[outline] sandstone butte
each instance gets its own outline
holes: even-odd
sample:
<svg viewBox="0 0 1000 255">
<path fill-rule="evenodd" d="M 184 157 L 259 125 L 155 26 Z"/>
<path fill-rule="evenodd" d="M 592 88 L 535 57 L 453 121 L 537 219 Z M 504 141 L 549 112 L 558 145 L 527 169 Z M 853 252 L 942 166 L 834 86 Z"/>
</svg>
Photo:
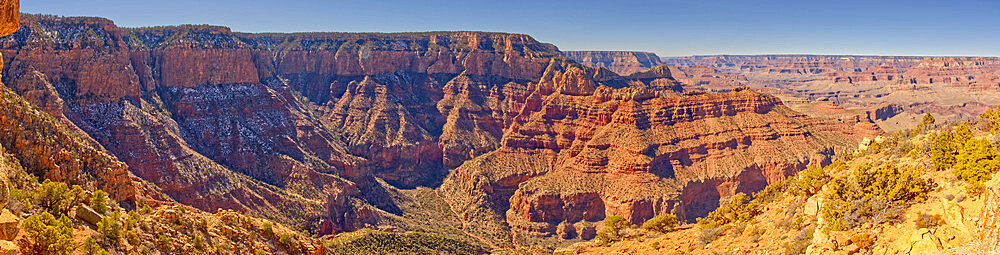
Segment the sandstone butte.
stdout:
<svg viewBox="0 0 1000 255">
<path fill-rule="evenodd" d="M 645 71 L 662 64 L 661 58 L 654 53 L 646 52 L 618 51 L 564 51 L 563 55 L 580 63 L 587 66 L 599 68 L 605 68 L 618 74 L 623 76 Z"/>
<path fill-rule="evenodd" d="M 665 64 L 661 58 L 654 53 L 625 51 L 563 51 L 565 56 L 583 65 L 596 68 L 605 68 L 621 75 L 627 75 L 648 70 Z M 689 90 L 722 91 L 730 91 L 738 87 L 747 85 L 748 80 L 744 75 L 724 72 L 709 66 L 695 64 L 687 62 L 682 62 L 677 59 L 671 59 L 672 61 L 668 68 L 673 78 Z"/>
<path fill-rule="evenodd" d="M 30 149 L 56 145 L 21 145 L 14 132 L 0 132 L 2 141 L 44 176 L 91 173 L 94 183 L 120 200 L 139 199 L 188 205 L 206 211 L 228 209 L 322 234 L 349 231 L 368 226 L 400 224 L 414 206 L 400 194 L 416 187 L 432 187 L 450 208 L 439 212 L 456 214 L 463 232 L 498 247 L 517 246 L 535 240 L 590 239 L 605 216 L 622 215 L 635 224 L 661 213 L 675 213 L 688 221 L 706 214 L 731 194 L 756 191 L 811 164 L 827 164 L 834 155 L 853 147 L 862 137 L 882 133 L 870 123 L 848 123 L 811 118 L 787 108 L 777 98 L 740 87 L 725 93 L 685 92 L 666 66 L 622 76 L 603 68 L 586 67 L 562 56 L 556 47 L 519 34 L 472 32 L 439 32 L 383 34 L 346 33 L 246 34 L 215 26 L 120 28 L 107 19 L 22 15 L 22 30 L 0 39 L 0 53 L 5 54 L 3 84 L 31 103 L 55 119 L 66 138 L 91 149 L 66 155 L 101 159 L 78 167 L 48 160 L 32 163 Z M 77 162 L 60 155 L 44 157 Z M 15 128 L 19 125 L 5 123 L 2 128 Z"/>
</svg>

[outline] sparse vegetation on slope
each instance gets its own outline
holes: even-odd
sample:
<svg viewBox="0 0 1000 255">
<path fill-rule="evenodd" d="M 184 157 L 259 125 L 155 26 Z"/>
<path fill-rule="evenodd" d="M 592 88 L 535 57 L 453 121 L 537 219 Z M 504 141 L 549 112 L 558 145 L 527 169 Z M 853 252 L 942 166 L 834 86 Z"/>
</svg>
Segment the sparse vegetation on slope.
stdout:
<svg viewBox="0 0 1000 255">
<path fill-rule="evenodd" d="M 809 165 L 807 169 L 800 171 L 796 176 L 788 178 L 792 185 L 788 186 L 788 191 L 796 195 L 811 196 L 815 194 L 827 183 L 832 179 L 826 172 L 826 168 Z M 833 164 L 837 167 L 844 166 L 842 162 L 838 161 Z"/>
<path fill-rule="evenodd" d="M 96 148 L 88 141 L 30 103 L 4 86 L 0 86 L 0 142 L 11 156 L 15 157 L 18 161 L 30 173 L 48 179 L 87 187 L 93 190 L 100 189 L 105 190 L 118 199 L 126 199 L 134 197 L 135 190 L 127 176 L 127 167 L 116 158 Z"/>
<path fill-rule="evenodd" d="M 730 202 L 721 206 L 704 218 L 698 219 L 698 224 L 705 228 L 715 228 L 729 224 L 744 222 L 748 221 L 753 218 L 753 216 L 760 212 L 759 205 L 756 201 L 746 194 L 741 193 L 732 197 Z"/>
<path fill-rule="evenodd" d="M 669 213 L 665 213 L 657 216 L 645 222 L 642 226 L 643 229 L 663 233 L 669 232 L 671 231 L 680 225 L 680 223 L 677 219 L 677 216 Z"/>
<path fill-rule="evenodd" d="M 825 197 L 822 213 L 827 222 L 826 230 L 844 231 L 869 222 L 876 224 L 887 223 L 900 223 L 903 219 L 903 210 L 910 204 L 927 200 L 927 194 L 934 186 L 933 182 L 923 179 L 919 170 L 907 167 L 899 167 L 891 163 L 876 167 L 866 164 L 860 166 L 849 175 L 835 178 L 830 185 L 830 191 Z"/>
<path fill-rule="evenodd" d="M 598 232 L 596 238 L 600 243 L 605 244 L 609 244 L 621 240 L 625 235 L 624 230 L 628 229 L 631 225 L 624 217 L 615 215 L 607 218 L 603 222 L 605 227 L 602 231 Z"/>
<path fill-rule="evenodd" d="M 64 215 L 56 217 L 48 212 L 43 212 L 40 214 L 30 216 L 23 221 L 22 226 L 26 232 L 29 239 L 24 239 L 18 244 L 25 250 L 21 251 L 28 254 L 68 254 L 72 252 L 76 244 L 73 239 L 73 225 L 69 218 Z"/>
</svg>

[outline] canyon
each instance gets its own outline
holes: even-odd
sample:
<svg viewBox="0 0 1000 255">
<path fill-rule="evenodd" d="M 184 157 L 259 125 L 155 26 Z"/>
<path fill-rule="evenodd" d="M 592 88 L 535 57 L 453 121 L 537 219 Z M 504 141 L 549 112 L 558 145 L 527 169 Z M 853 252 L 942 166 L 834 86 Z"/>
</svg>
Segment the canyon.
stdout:
<svg viewBox="0 0 1000 255">
<path fill-rule="evenodd" d="M 256 33 L 233 31 L 245 24 L 127 27 L 106 18 L 19 13 L 19 0 L 0 0 L 0 254 L 771 254 L 996 254 L 1000 249 L 1000 67 L 999 57 L 818 55 L 717 55 L 665 57 L 646 51 L 566 50 L 526 34 L 476 31 Z M 760 14 L 764 5 L 724 5 L 740 13 L 711 12 L 712 20 L 682 19 L 686 6 L 661 6 L 688 23 L 660 32 L 700 47 L 738 43 L 734 50 L 807 47 L 815 37 L 787 40 L 763 47 L 749 37 L 723 42 L 706 41 L 723 34 L 711 26 L 733 22 L 741 13 Z M 595 45 L 648 35 L 598 34 L 602 26 L 635 24 L 599 19 L 615 10 L 604 9 L 585 28 L 602 37 L 559 46 Z M 547 29 L 576 33 L 561 23 L 588 10 L 567 8 Z M 380 20 L 407 16 L 361 3 L 342 10 L 381 13 Z M 501 15 L 506 27 L 537 20 L 510 20 L 536 9 Z M 326 9 L 324 21 L 348 29 L 333 9 Z M 462 15 L 438 6 L 431 15 Z M 671 52 L 689 51 L 667 37 Z M 624 42 L 612 47 L 632 48 L 642 42 Z M 801 6 L 781 11 L 798 17 Z"/>
<path fill-rule="evenodd" d="M 660 254 L 679 251 L 689 254 L 748 253 L 783 251 L 796 254 L 995 254 L 998 250 L 998 230 L 1000 179 L 994 170 L 984 170 L 987 177 L 981 184 L 955 176 L 961 172 L 950 167 L 935 168 L 930 146 L 939 146 L 942 142 L 940 135 L 946 132 L 968 132 L 970 138 L 947 141 L 956 143 L 983 142 L 996 134 L 987 127 L 971 127 L 974 123 L 935 126 L 933 119 L 928 119 L 918 128 L 893 136 L 882 136 L 861 142 L 857 151 L 825 167 L 811 167 L 782 182 L 772 184 L 748 200 L 726 204 L 696 224 L 669 227 L 659 230 L 646 227 L 625 227 L 617 239 L 582 242 L 557 250 L 555 254 Z M 910 201 L 900 197 L 869 200 L 859 197 L 892 194 L 910 192 L 918 198 Z M 879 191 L 886 184 L 904 186 Z M 886 207 L 884 202 L 894 198 L 894 205 Z M 865 188 L 851 190 L 853 185 Z"/>
<path fill-rule="evenodd" d="M 659 254 L 665 251 L 685 251 L 695 254 L 712 254 L 723 251 L 742 252 L 786 250 L 810 254 L 892 253 L 991 254 L 997 251 L 997 177 L 993 172 L 981 192 L 962 182 L 949 181 L 952 169 L 929 169 L 930 154 L 919 152 L 913 145 L 937 146 L 940 142 L 920 133 L 948 132 L 958 124 L 975 126 L 990 121 L 980 115 L 1000 103 L 996 97 L 1000 84 L 1000 57 L 903 57 L 879 56 L 764 55 L 750 56 L 721 55 L 666 58 L 662 62 L 687 91 L 737 91 L 742 85 L 779 97 L 789 108 L 816 118 L 846 123 L 873 124 L 887 131 L 907 131 L 862 142 L 853 156 L 842 158 L 847 166 L 896 162 L 912 164 L 936 181 L 937 188 L 928 194 L 932 199 L 905 208 L 905 217 L 890 223 L 871 223 L 843 231 L 831 231 L 824 225 L 837 219 L 825 218 L 824 200 L 832 196 L 803 195 L 781 186 L 794 184 L 778 184 L 768 188 L 782 195 L 753 202 L 746 206 L 761 206 L 759 214 L 751 216 L 749 223 L 730 224 L 715 230 L 708 224 L 686 225 L 654 237 L 626 238 L 612 245 L 595 242 L 578 243 L 556 252 L 588 253 Z M 886 143 L 903 145 L 889 153 L 869 150 L 876 144 L 884 149 Z M 927 125 L 923 114 L 930 114 L 941 123 L 936 126 Z M 994 134 L 979 127 L 976 135 L 984 140 Z M 704 75 L 683 75 L 684 69 L 695 70 Z M 848 173 L 839 169 L 825 170 L 831 175 Z M 929 216 L 939 223 L 923 224 Z M 727 233 L 725 227 L 735 227 L 736 231 Z M 835 191 L 825 187 L 819 193 Z"/>
<path fill-rule="evenodd" d="M 989 57 L 845 56 L 804 55 L 758 55 L 754 56 L 718 55 L 669 58 L 664 59 L 664 64 L 678 66 L 707 66 L 728 74 L 739 75 L 747 78 L 746 86 L 765 89 L 791 105 L 800 102 L 828 101 L 850 109 L 871 109 L 887 104 L 899 104 L 904 110 L 899 117 L 879 124 L 888 132 L 914 126 L 921 114 L 930 113 L 940 120 L 956 122 L 973 119 L 980 113 L 1000 103 L 997 93 L 1000 89 L 1000 58 Z"/>
<path fill-rule="evenodd" d="M 123 29 L 107 19 L 23 14 L 20 30 L 0 39 L 0 53 L 4 54 L 2 84 L 60 124 L 95 153 L 115 159 L 113 177 L 93 174 L 116 199 L 154 204 L 180 204 L 211 212 L 226 209 L 322 235 L 379 227 L 413 229 L 429 226 L 425 216 L 445 221 L 437 231 L 500 249 L 592 239 L 604 217 L 620 214 L 635 224 L 669 211 L 690 222 L 708 213 L 734 193 L 755 192 L 808 166 L 828 164 L 836 155 L 852 150 L 860 139 L 883 133 L 874 123 L 827 120 L 799 114 L 777 98 L 725 80 L 741 78 L 699 67 L 672 68 L 654 65 L 656 55 L 631 56 L 649 65 L 608 65 L 617 71 L 578 64 L 554 46 L 520 34 L 475 32 L 254 34 L 234 32 L 225 27 L 198 25 Z M 729 89 L 706 93 L 682 83 L 692 77 L 711 77 L 719 81 L 704 83 Z M 56 178 L 59 171 L 40 168 L 36 173 Z"/>
<path fill-rule="evenodd" d="M 856 114 L 851 118 L 861 118 L 864 112 L 875 111 L 887 107 L 903 109 L 888 116 L 870 121 L 877 124 L 885 131 L 893 132 L 915 126 L 922 114 L 931 113 L 940 120 L 955 122 L 971 120 L 987 109 L 1000 104 L 1000 58 L 988 57 L 862 56 L 836 55 L 726 55 L 675 57 L 665 57 L 658 61 L 646 61 L 633 56 L 645 56 L 644 52 L 582 51 L 588 54 L 566 54 L 580 63 L 594 67 L 640 67 L 647 69 L 660 65 L 669 66 L 673 77 L 686 89 L 713 92 L 726 92 L 744 86 L 779 97 L 785 104 L 796 110 L 815 117 L 839 119 L 845 115 L 831 116 L 816 104 L 834 104 Z"/>
</svg>

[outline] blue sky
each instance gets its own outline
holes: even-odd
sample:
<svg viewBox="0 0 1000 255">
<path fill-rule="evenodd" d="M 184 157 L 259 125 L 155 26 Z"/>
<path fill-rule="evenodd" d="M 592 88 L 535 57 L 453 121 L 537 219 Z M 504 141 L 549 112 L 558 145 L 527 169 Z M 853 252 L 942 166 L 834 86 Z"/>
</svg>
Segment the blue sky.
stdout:
<svg viewBox="0 0 1000 255">
<path fill-rule="evenodd" d="M 526 33 L 541 41 L 555 44 L 563 50 L 636 50 L 651 51 L 663 56 L 719 54 L 818 54 L 1000 56 L 1000 1 L 920 1 L 818 1 L 690 0 L 682 1 L 582 0 L 572 1 L 540 0 L 449 1 L 439 0 L 412 1 L 404 0 L 383 1 L 261 0 L 21 0 L 21 12 L 71 16 L 98 16 L 113 19 L 118 25 L 127 27 L 184 24 L 209 24 L 229 26 L 235 31 L 252 32 L 335 31 L 368 32 L 467 30 Z"/>
</svg>

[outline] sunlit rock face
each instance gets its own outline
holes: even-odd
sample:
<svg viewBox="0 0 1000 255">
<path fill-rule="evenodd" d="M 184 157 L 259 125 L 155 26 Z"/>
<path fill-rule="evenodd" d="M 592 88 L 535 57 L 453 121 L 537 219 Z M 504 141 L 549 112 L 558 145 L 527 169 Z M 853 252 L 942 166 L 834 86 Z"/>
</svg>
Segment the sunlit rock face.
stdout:
<svg viewBox="0 0 1000 255">
<path fill-rule="evenodd" d="M 612 89 L 603 87 L 587 95 L 553 93 L 543 96 L 531 114 L 519 116 L 506 130 L 499 149 L 466 162 L 455 170 L 445 181 L 443 189 L 469 218 L 498 213 L 516 232 L 536 236 L 554 236 L 561 225 L 572 226 L 579 232 L 610 215 L 622 215 L 636 225 L 660 213 L 673 213 L 689 221 L 704 216 L 718 206 L 720 199 L 739 193 L 751 193 L 763 189 L 767 184 L 781 180 L 810 164 L 827 164 L 836 151 L 849 149 L 853 140 L 863 136 L 865 128 L 812 119 L 787 108 L 774 97 L 743 89 L 728 93 L 672 96 L 650 96 L 656 93 L 633 88 Z"/>
<path fill-rule="evenodd" d="M 482 219 L 533 235 L 552 234 L 561 223 L 562 232 L 593 233 L 592 223 L 611 215 L 623 215 L 636 223 L 668 211 L 689 219 L 703 215 L 732 193 L 756 191 L 810 164 L 823 164 L 835 153 L 856 144 L 862 135 L 855 126 L 809 118 L 788 109 L 777 98 L 745 89 L 719 94 L 685 93 L 666 66 L 655 67 L 624 77 L 602 68 L 587 67 L 562 56 L 556 47 L 519 34 L 468 32 L 377 34 L 309 33 L 297 34 L 245 34 L 214 26 L 189 26 L 127 29 L 101 18 L 71 18 L 25 15 L 25 29 L 0 39 L 0 52 L 8 56 L 3 81 L 11 89 L 61 121 L 70 124 L 125 163 L 132 174 L 148 182 L 171 199 L 207 211 L 227 208 L 322 233 L 340 232 L 383 223 L 402 213 L 378 179 L 396 188 L 433 187 L 467 220 Z"/>
<path fill-rule="evenodd" d="M 19 0 L 0 0 L 0 36 L 8 35 L 15 32 L 20 28 Z"/>
<path fill-rule="evenodd" d="M 874 109 L 886 104 L 896 104 L 902 106 L 905 114 L 879 125 L 891 132 L 916 126 L 919 118 L 912 118 L 930 112 L 940 121 L 950 122 L 972 120 L 981 113 L 1000 104 L 1000 57 L 948 57 L 892 56 L 812 55 L 717 55 L 664 58 L 663 63 L 676 67 L 675 78 L 690 89 L 702 89 L 708 91 L 726 91 L 732 87 L 727 84 L 743 84 L 780 97 L 793 109 L 805 110 L 795 105 L 817 101 L 828 101 L 850 109 L 855 108 Z M 714 68 L 721 73 L 704 72 Z M 806 112 L 812 116 L 823 116 Z"/>
<path fill-rule="evenodd" d="M 565 51 L 563 55 L 585 65 L 598 68 L 605 68 L 618 74 L 623 76 L 645 71 L 662 64 L 660 57 L 653 53 L 647 52 L 619 51 Z"/>
</svg>

